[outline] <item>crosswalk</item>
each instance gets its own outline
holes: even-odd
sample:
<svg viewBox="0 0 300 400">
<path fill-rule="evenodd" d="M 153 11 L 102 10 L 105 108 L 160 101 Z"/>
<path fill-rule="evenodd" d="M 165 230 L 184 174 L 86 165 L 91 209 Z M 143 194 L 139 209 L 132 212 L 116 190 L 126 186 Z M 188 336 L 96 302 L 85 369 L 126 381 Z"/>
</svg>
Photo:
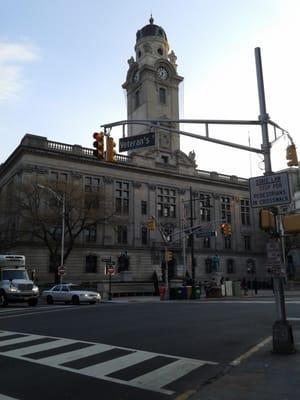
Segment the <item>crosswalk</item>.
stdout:
<svg viewBox="0 0 300 400">
<path fill-rule="evenodd" d="M 133 387 L 157 392 L 168 395 L 172 395 L 176 392 L 166 386 L 184 377 L 191 372 L 206 365 L 218 365 L 214 362 L 187 358 L 121 347 L 98 343 L 48 336 L 8 331 L 0 330 L 0 355 L 43 365 L 116 383 Z"/>
</svg>

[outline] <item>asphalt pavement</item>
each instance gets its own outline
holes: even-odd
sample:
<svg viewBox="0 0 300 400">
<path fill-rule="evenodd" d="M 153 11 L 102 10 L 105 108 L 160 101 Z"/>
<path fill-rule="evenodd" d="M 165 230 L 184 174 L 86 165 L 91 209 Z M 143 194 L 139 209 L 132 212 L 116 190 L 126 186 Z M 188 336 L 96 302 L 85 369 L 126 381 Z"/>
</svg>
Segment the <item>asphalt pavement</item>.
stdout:
<svg viewBox="0 0 300 400">
<path fill-rule="evenodd" d="M 271 336 L 250 350 L 232 365 L 228 366 L 214 377 L 210 377 L 196 392 L 192 390 L 187 392 L 179 397 L 178 400 L 294 400 L 300 398 L 300 317 L 289 322 L 293 327 L 294 352 L 289 354 L 279 354 L 273 352 L 273 342 Z M 272 291 L 268 290 L 262 290 L 255 294 L 249 292 L 247 296 L 237 297 L 225 297 L 217 299 L 208 299 L 204 297 L 197 300 L 175 300 L 182 302 L 207 302 L 216 300 L 221 301 L 254 301 L 257 299 L 264 299 L 274 300 Z M 112 299 L 113 302 L 157 302 L 162 301 L 157 297 L 138 297 L 122 298 Z M 295 290 L 285 291 L 285 300 L 294 299 L 300 296 L 300 292 Z M 165 300 L 174 302 L 174 300 Z"/>
</svg>

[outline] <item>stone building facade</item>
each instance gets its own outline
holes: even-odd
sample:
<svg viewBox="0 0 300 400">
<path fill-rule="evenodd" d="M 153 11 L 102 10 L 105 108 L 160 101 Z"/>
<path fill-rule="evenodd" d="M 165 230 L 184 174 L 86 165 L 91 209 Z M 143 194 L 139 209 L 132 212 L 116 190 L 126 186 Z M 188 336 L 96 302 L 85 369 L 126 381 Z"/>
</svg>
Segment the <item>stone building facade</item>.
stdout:
<svg viewBox="0 0 300 400">
<path fill-rule="evenodd" d="M 155 270 L 160 277 L 165 248 L 158 226 L 171 238 L 167 248 L 173 252 L 173 259 L 169 264 L 172 278 L 183 278 L 187 269 L 191 275 L 191 254 L 189 240 L 179 232 L 191 225 L 191 192 L 193 208 L 193 226 L 201 225 L 209 231 L 217 231 L 217 236 L 200 237 L 194 234 L 195 278 L 201 280 L 209 279 L 214 272 L 234 280 L 247 276 L 247 269 L 252 266 L 258 280 L 264 281 L 269 279 L 265 259 L 265 235 L 259 228 L 258 212 L 250 207 L 248 180 L 241 178 L 197 169 L 194 151 L 187 155 L 180 150 L 180 136 L 171 129 L 178 129 L 179 110 L 178 87 L 183 78 L 177 74 L 176 57 L 174 51 L 170 52 L 166 34 L 162 28 L 154 24 L 151 17 L 150 23 L 137 32 L 135 50 L 136 56 L 128 61 L 129 67 L 123 88 L 127 90 L 127 104 L 128 120 L 158 120 L 170 130 L 155 128 L 156 144 L 152 147 L 129 151 L 127 156 L 118 154 L 114 163 L 96 159 L 92 149 L 50 141 L 44 137 L 27 134 L 9 158 L 1 165 L 0 174 L 1 198 L 9 199 L 23 182 L 29 182 L 46 186 L 54 181 L 75 182 L 86 192 L 99 191 L 105 194 L 114 212 L 108 223 L 98 225 L 89 231 L 82 232 L 66 262 L 67 280 L 74 282 L 99 282 L 105 278 L 105 259 L 110 258 L 118 265 L 121 255 L 128 255 L 130 278 L 135 281 L 150 281 Z M 1 252 L 25 254 L 29 265 L 35 269 L 40 282 L 53 282 L 53 274 L 50 270 L 49 252 L 41 241 L 25 239 L 16 234 L 20 225 L 17 217 L 8 219 L 3 213 L 0 219 L 0 240 Z M 129 125 L 128 136 L 149 132 L 149 127 L 137 123 Z M 232 228 L 232 235 L 228 237 L 221 235 L 219 227 L 222 222 L 229 222 Z M 158 228 L 149 231 L 147 222 L 154 215 Z"/>
</svg>

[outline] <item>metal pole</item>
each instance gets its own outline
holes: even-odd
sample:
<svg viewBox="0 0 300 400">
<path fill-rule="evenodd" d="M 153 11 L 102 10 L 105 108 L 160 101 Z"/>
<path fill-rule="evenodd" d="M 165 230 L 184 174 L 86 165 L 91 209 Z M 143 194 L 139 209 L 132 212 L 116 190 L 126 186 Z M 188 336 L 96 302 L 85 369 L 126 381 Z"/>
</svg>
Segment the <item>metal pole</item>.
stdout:
<svg viewBox="0 0 300 400">
<path fill-rule="evenodd" d="M 109 271 L 109 295 L 108 300 L 112 300 L 112 293 L 111 288 L 112 280 L 111 275 L 112 275 Z"/>
<path fill-rule="evenodd" d="M 262 149 L 264 152 L 265 175 L 272 174 L 271 160 L 270 153 L 270 145 L 268 131 L 268 126 L 269 116 L 266 111 L 266 107 L 264 87 L 263 74 L 260 49 L 258 46 L 255 50 L 256 69 L 259 100 L 260 112 L 259 119 L 261 123 L 262 135 Z"/>
<path fill-rule="evenodd" d="M 190 214 L 191 212 L 190 219 L 190 224 L 191 232 L 190 236 L 191 250 L 191 257 L 192 275 L 192 285 L 194 289 L 195 283 L 195 268 L 194 249 L 194 243 L 193 224 L 193 213 L 194 215 L 193 206 L 193 198 L 192 187 L 190 187 Z"/>
<path fill-rule="evenodd" d="M 165 294 L 164 298 L 167 300 L 169 300 L 170 296 L 169 291 L 169 285 L 168 262 L 168 249 L 166 245 L 165 246 L 164 254 L 165 264 Z"/>
<path fill-rule="evenodd" d="M 274 292 L 277 314 L 277 319 L 273 325 L 273 352 L 278 353 L 290 353 L 294 351 L 294 342 L 293 340 L 292 327 L 287 323 L 286 316 L 284 294 L 282 280 L 280 276 L 275 275 L 273 278 L 274 286 Z M 269 116 L 266 111 L 266 107 L 263 76 L 261 57 L 260 49 L 258 46 L 255 50 L 255 55 L 257 79 L 260 113 L 259 119 L 261 124 L 262 134 L 262 148 L 264 156 L 265 174 L 266 176 L 272 174 L 271 158 L 270 151 L 271 146 L 268 134 L 268 126 Z M 276 215 L 277 228 L 277 232 L 281 232 L 278 219 Z"/>
<path fill-rule="evenodd" d="M 64 265 L 64 247 L 65 229 L 65 193 L 63 193 L 62 198 L 62 224 L 61 243 L 61 267 L 65 266 Z M 63 277 L 62 273 L 60 276 L 60 283 L 62 283 Z"/>
</svg>

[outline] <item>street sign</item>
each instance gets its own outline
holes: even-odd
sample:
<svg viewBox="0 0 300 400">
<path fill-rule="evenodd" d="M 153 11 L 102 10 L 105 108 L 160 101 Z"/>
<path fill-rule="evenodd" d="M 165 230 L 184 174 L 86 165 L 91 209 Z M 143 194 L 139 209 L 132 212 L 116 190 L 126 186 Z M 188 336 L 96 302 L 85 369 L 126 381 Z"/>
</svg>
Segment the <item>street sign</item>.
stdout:
<svg viewBox="0 0 300 400">
<path fill-rule="evenodd" d="M 278 241 L 275 239 L 269 239 L 269 240 L 267 243 L 267 255 L 268 263 L 272 265 L 274 267 L 279 267 L 282 265 L 281 254 L 281 249 L 279 241 Z"/>
<path fill-rule="evenodd" d="M 145 147 L 154 146 L 155 144 L 155 133 L 153 132 L 133 136 L 119 139 L 119 152 L 123 152 L 125 151 L 132 150 Z"/>
<path fill-rule="evenodd" d="M 106 262 L 110 262 L 111 261 L 111 257 L 109 258 L 102 258 L 101 261 Z"/>
<path fill-rule="evenodd" d="M 114 274 L 115 273 L 115 269 L 113 265 L 108 265 L 106 269 L 106 273 L 110 275 Z"/>
<path fill-rule="evenodd" d="M 271 207 L 271 206 L 287 204 L 291 202 L 288 176 L 287 172 L 282 172 L 284 173 L 279 173 L 257 177 L 251 178 L 250 177 L 249 182 L 251 205 L 254 208 L 261 207 Z"/>
<path fill-rule="evenodd" d="M 66 272 L 66 270 L 64 266 L 58 266 L 58 275 L 64 275 Z"/>
</svg>

